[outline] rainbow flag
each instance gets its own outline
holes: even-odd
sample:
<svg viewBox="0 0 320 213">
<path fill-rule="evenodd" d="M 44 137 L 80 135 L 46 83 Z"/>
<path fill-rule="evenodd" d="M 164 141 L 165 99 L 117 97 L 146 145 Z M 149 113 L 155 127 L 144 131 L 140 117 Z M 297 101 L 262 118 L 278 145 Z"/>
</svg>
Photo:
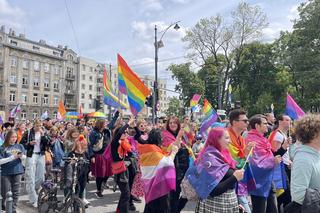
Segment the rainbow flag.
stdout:
<svg viewBox="0 0 320 213">
<path fill-rule="evenodd" d="M 144 107 L 146 98 L 150 95 L 150 90 L 144 84 L 141 80 L 130 68 L 122 57 L 118 54 L 117 58 L 118 60 L 118 69 L 119 91 L 124 94 L 127 94 L 129 103 L 130 105 L 131 112 L 135 115 L 137 115 L 141 110 Z"/>
<path fill-rule="evenodd" d="M 200 133 L 202 134 L 217 121 L 218 117 L 218 115 L 214 109 L 213 109 L 211 105 L 208 101 L 209 100 L 205 99 L 203 109 L 205 116 L 202 122 L 200 129 Z"/>
<path fill-rule="evenodd" d="M 193 97 L 190 102 L 190 106 L 193 112 L 195 111 L 195 107 L 196 107 L 198 103 L 201 98 L 201 95 L 197 94 L 194 94 Z"/>
<path fill-rule="evenodd" d="M 106 67 L 104 67 L 103 85 L 104 87 L 104 102 L 105 104 L 115 108 L 121 108 L 125 109 L 129 108 L 128 105 L 120 100 L 119 99 L 118 97 L 114 95 L 111 83 L 109 79 L 108 78 Z"/>
<path fill-rule="evenodd" d="M 295 120 L 303 116 L 305 113 L 294 100 L 289 94 L 287 94 L 286 101 L 286 108 L 285 113 L 289 116 L 294 120 Z"/>
<path fill-rule="evenodd" d="M 142 145 L 138 144 L 138 150 L 141 161 L 140 160 L 141 172 L 141 179 L 143 183 L 144 187 L 145 199 L 146 203 L 150 203 L 149 202 L 165 195 L 176 189 L 176 175 L 174 163 L 172 159 L 164 154 L 163 150 L 159 147 L 155 145 L 151 144 L 144 144 Z"/>
</svg>

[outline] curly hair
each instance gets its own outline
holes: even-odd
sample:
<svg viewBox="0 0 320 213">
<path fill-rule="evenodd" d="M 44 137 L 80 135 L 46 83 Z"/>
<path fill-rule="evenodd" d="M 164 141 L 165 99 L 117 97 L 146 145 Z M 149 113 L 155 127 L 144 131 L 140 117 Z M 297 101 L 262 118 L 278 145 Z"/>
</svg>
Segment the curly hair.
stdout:
<svg viewBox="0 0 320 213">
<path fill-rule="evenodd" d="M 296 123 L 295 128 L 295 133 L 298 140 L 305 144 L 311 143 L 311 141 L 317 137 L 320 133 L 320 114 L 308 114 L 303 117 L 299 119 Z"/>
</svg>

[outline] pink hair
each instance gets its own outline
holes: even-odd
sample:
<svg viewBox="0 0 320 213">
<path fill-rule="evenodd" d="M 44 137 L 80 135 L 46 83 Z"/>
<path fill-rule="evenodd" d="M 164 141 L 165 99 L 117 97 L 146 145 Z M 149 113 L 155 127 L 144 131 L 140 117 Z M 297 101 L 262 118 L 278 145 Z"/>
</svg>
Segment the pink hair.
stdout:
<svg viewBox="0 0 320 213">
<path fill-rule="evenodd" d="M 219 141 L 224 135 L 224 134 L 227 130 L 224 128 L 214 128 L 210 130 L 208 137 L 205 143 L 204 147 L 198 157 L 199 160 L 206 150 L 207 147 L 211 146 L 217 149 L 222 155 L 225 162 L 230 165 L 231 168 L 235 168 L 236 163 L 232 158 L 227 148 L 222 150 L 222 148 L 219 142 Z"/>
</svg>

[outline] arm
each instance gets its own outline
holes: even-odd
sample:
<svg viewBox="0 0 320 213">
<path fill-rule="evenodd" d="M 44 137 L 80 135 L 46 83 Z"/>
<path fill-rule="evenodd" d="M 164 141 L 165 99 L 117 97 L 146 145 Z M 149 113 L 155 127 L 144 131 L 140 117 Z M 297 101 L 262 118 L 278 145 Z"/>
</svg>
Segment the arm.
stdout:
<svg viewBox="0 0 320 213">
<path fill-rule="evenodd" d="M 2 165 L 12 161 L 15 160 L 15 156 L 13 155 L 12 155 L 9 157 L 0 159 L 0 165 Z"/>
<path fill-rule="evenodd" d="M 294 161 L 293 166 L 293 168 L 291 174 L 291 183 L 290 190 L 291 188 L 292 201 L 294 201 L 299 204 L 302 204 L 304 200 L 306 191 L 309 186 L 311 177 L 314 169 L 311 163 L 307 163 L 306 159 L 301 156 L 297 156 Z"/>
<path fill-rule="evenodd" d="M 111 121 L 108 125 L 108 129 L 112 130 L 115 126 L 115 124 L 118 118 L 119 118 L 119 113 L 120 115 L 119 111 L 116 111 L 116 112 Z"/>
<path fill-rule="evenodd" d="M 287 149 L 286 151 L 283 147 L 280 147 L 275 153 L 274 151 L 274 156 L 275 156 L 279 155 L 282 156 L 286 153 Z"/>
<path fill-rule="evenodd" d="M 134 127 L 134 128 L 136 132 L 136 133 L 134 137 L 135 140 L 139 142 L 137 143 L 143 144 L 147 144 L 147 141 L 142 139 L 141 136 L 142 135 L 140 130 L 136 127 Z"/>
<path fill-rule="evenodd" d="M 228 190 L 234 188 L 236 183 L 237 183 L 237 179 L 236 178 L 233 174 L 234 171 L 231 169 L 229 169 L 222 180 L 210 194 L 210 196 L 215 197 L 213 196 L 218 196 L 222 194 Z"/>
</svg>

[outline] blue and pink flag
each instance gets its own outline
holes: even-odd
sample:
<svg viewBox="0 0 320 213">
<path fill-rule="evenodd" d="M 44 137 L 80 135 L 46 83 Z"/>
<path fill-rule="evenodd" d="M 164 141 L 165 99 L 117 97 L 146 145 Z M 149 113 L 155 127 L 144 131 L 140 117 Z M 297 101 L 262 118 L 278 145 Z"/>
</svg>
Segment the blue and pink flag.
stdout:
<svg viewBox="0 0 320 213">
<path fill-rule="evenodd" d="M 289 116 L 294 120 L 295 120 L 303 116 L 305 113 L 294 100 L 289 94 L 287 94 L 286 103 L 286 108 L 285 113 Z"/>
<path fill-rule="evenodd" d="M 201 99 L 201 95 L 197 94 L 194 94 L 190 102 L 190 106 L 193 112 L 195 111 L 196 107 L 197 106 L 200 99 Z"/>
<path fill-rule="evenodd" d="M 200 128 L 200 134 L 202 134 L 203 135 L 207 130 L 210 127 L 217 121 L 218 117 L 218 115 L 211 105 L 207 99 L 205 99 L 204 102 L 203 110 L 205 115 Z"/>
<path fill-rule="evenodd" d="M 218 150 L 211 146 L 205 148 L 206 150 L 204 151 L 202 156 L 197 159 L 197 162 L 187 170 L 185 176 L 201 200 L 202 199 L 206 199 L 210 194 L 216 187 L 225 175 L 230 167 L 223 159 L 225 158 L 222 155 Z"/>
</svg>

